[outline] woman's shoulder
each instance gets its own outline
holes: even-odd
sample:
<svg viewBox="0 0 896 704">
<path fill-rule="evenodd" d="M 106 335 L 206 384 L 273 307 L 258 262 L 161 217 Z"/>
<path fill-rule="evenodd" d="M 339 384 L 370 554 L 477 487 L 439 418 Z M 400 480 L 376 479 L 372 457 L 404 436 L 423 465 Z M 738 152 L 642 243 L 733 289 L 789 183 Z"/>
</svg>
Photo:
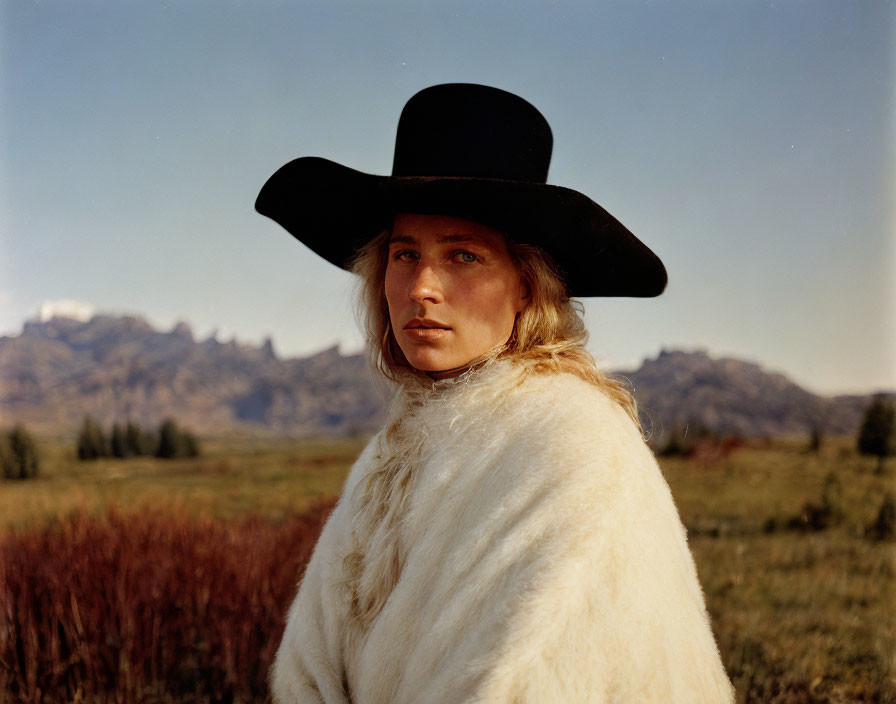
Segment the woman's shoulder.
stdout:
<svg viewBox="0 0 896 704">
<path fill-rule="evenodd" d="M 453 454 L 463 453 L 464 446 L 476 454 L 477 459 L 500 458 L 502 467 L 518 467 L 520 472 L 536 472 L 541 466 L 552 481 L 567 473 L 589 475 L 595 466 L 608 469 L 619 464 L 646 466 L 654 462 L 636 424 L 624 409 L 605 389 L 571 373 L 545 372 L 516 365 L 505 365 L 463 387 L 451 398 L 440 399 L 440 406 L 428 418 L 427 426 Z"/>
<path fill-rule="evenodd" d="M 504 361 L 450 384 L 440 386 L 418 404 L 405 406 L 400 418 L 405 430 L 416 438 L 423 438 L 423 446 L 441 463 L 460 463 L 467 467 L 480 467 L 487 474 L 497 467 L 509 476 L 528 474 L 532 479 L 544 473 L 546 482 L 567 474 L 588 476 L 596 466 L 612 473 L 611 468 L 620 464 L 645 467 L 654 462 L 636 424 L 622 407 L 605 389 L 574 374 L 541 371 L 533 367 Z"/>
<path fill-rule="evenodd" d="M 564 405 L 587 405 L 598 411 L 606 413 L 614 413 L 618 405 L 607 393 L 606 389 L 574 373 L 566 371 L 559 372 L 534 370 L 526 370 L 524 379 L 518 387 L 521 393 L 543 397 L 544 399 L 565 400 Z"/>
<path fill-rule="evenodd" d="M 511 402 L 518 410 L 519 420 L 526 425 L 537 425 L 542 428 L 558 431 L 567 430 L 564 434 L 579 432 L 590 438 L 611 438 L 643 445 L 643 440 L 636 423 L 610 392 L 610 388 L 601 386 L 570 372 L 552 373 L 531 372 L 511 394 Z"/>
</svg>

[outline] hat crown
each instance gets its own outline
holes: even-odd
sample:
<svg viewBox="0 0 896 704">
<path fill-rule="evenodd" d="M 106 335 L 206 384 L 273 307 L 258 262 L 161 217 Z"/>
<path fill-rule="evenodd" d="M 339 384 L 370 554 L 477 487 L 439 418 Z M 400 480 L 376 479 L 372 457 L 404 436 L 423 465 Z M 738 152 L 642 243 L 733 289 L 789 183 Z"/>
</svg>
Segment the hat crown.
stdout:
<svg viewBox="0 0 896 704">
<path fill-rule="evenodd" d="M 552 148 L 552 134 L 547 121 L 535 107 L 520 97 L 500 89 L 474 84 L 444 84 L 427 88 L 414 95 L 404 107 L 398 124 L 392 177 L 454 177 L 481 178 L 546 183 Z"/>
</svg>

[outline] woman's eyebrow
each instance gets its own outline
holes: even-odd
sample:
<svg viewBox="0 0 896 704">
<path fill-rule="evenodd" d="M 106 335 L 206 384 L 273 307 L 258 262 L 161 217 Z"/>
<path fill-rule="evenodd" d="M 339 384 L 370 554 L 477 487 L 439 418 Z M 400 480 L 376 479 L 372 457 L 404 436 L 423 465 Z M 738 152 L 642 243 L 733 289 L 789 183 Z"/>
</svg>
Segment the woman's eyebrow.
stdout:
<svg viewBox="0 0 896 704">
<path fill-rule="evenodd" d="M 459 234 L 452 235 L 448 235 L 441 237 L 437 240 L 440 243 L 478 242 L 482 242 L 482 239 L 473 235 Z"/>
</svg>

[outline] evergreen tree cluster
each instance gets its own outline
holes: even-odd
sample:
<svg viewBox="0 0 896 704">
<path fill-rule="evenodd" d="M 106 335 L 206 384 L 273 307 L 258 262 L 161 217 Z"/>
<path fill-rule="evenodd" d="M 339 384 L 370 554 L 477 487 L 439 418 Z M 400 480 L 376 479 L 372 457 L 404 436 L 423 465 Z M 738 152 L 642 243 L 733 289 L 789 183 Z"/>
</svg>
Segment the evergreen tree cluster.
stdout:
<svg viewBox="0 0 896 704">
<path fill-rule="evenodd" d="M 196 457 L 199 453 L 199 446 L 194 434 L 178 426 L 175 420 L 167 419 L 162 422 L 157 431 L 146 430 L 130 420 L 125 424 L 114 423 L 107 437 L 97 421 L 90 416 L 86 416 L 77 440 L 77 455 L 80 460 L 90 460 L 106 457 L 125 458 L 139 456 L 152 456 L 163 458 Z"/>
<path fill-rule="evenodd" d="M 35 442 L 23 425 L 19 424 L 9 431 L 0 432 L 0 462 L 3 477 L 9 479 L 24 479 L 37 477 L 39 469 L 39 461 Z"/>
<path fill-rule="evenodd" d="M 896 408 L 893 401 L 884 394 L 877 394 L 865 412 L 858 436 L 858 449 L 860 453 L 867 455 L 873 455 L 878 457 L 878 471 L 883 472 L 885 458 L 896 454 Z"/>
<path fill-rule="evenodd" d="M 180 428 L 173 419 L 166 419 L 160 426 L 158 434 L 158 444 L 154 456 L 162 458 L 194 457 L 199 455 L 198 445 L 194 436 L 187 431 Z"/>
</svg>

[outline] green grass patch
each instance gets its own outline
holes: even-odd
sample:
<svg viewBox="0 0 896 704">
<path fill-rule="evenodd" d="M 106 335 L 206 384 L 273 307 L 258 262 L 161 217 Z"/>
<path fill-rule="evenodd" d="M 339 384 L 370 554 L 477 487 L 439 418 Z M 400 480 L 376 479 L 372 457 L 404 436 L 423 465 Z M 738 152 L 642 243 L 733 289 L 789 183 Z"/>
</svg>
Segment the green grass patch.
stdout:
<svg viewBox="0 0 896 704">
<path fill-rule="evenodd" d="M 78 513 L 100 516 L 111 506 L 125 511 L 168 504 L 192 515 L 205 515 L 221 519 L 233 519 L 254 513 L 274 520 L 304 510 L 320 499 L 338 494 L 350 468 L 366 442 L 364 438 L 342 439 L 271 440 L 248 437 L 228 437 L 202 440 L 202 456 L 196 458 L 167 460 L 145 457 L 80 461 L 75 456 L 74 443 L 67 438 L 42 438 L 38 440 L 41 457 L 40 476 L 34 480 L 0 482 L 0 531 L 26 528 Z"/>
</svg>

